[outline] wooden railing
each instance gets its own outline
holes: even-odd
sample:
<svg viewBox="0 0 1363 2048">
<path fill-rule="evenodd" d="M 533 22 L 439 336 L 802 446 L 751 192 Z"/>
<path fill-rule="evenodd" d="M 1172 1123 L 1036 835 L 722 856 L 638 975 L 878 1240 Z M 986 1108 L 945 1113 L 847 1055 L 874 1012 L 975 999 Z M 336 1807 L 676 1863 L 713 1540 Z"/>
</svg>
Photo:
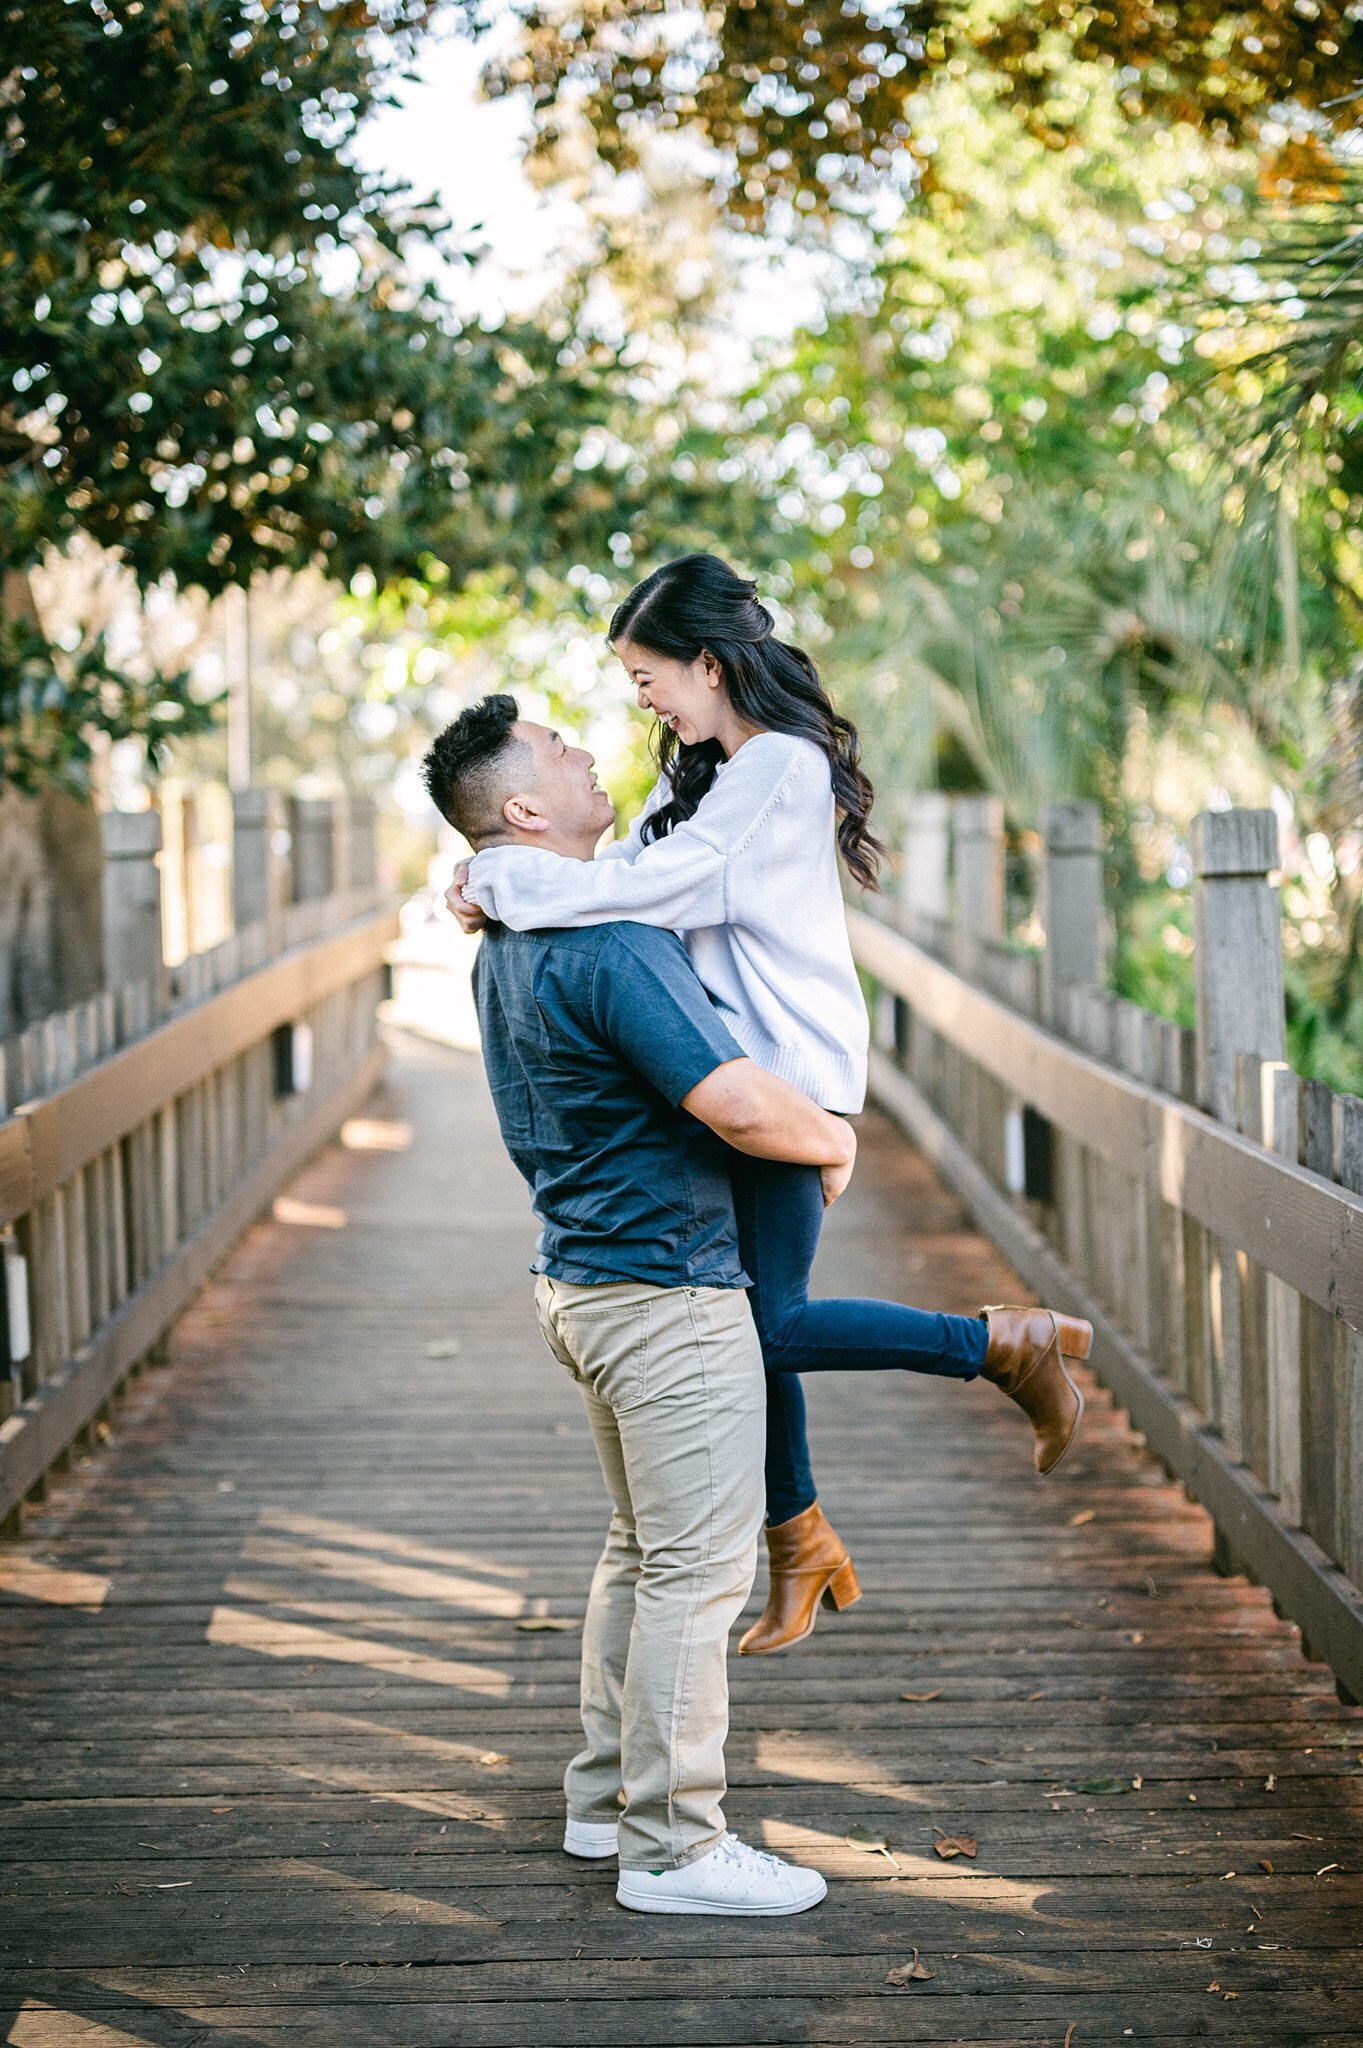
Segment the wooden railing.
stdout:
<svg viewBox="0 0 1363 2048">
<path fill-rule="evenodd" d="M 287 880 L 256 891 L 262 914 L 212 951 L 151 972 L 33 1027 L 0 1049 L 0 1502 L 0 1519 L 14 1516 L 101 1413 L 119 1384 L 150 1355 L 208 1273 L 293 1173 L 369 1094 L 382 1066 L 375 1013 L 386 991 L 386 951 L 399 930 L 394 908 L 373 878 L 372 860 L 356 860 L 362 875 L 331 873 L 327 893 L 289 903 Z M 121 857 L 116 883 L 158 932 L 153 839 L 140 818 L 112 824 Z M 239 863 L 238 897 L 250 901 L 252 877 Z M 120 920 L 106 888 L 106 931 Z M 140 868 L 127 854 L 139 830 Z"/>
<path fill-rule="evenodd" d="M 1157 1453 L 1215 1519 L 1219 1564 L 1250 1573 L 1301 1628 L 1305 1653 L 1332 1664 L 1343 1696 L 1363 1699 L 1363 1102 L 1297 1076 L 1280 1057 L 1282 992 L 1271 816 L 1264 813 L 1210 813 L 1194 833 L 1197 1030 L 1148 1013 L 1097 986 L 1102 954 L 1101 860 L 1092 818 L 1067 805 L 1047 841 L 1047 948 L 1028 952 L 1000 936 L 1002 883 L 943 895 L 946 862 L 928 860 L 936 901 L 920 906 L 906 866 L 904 897 L 881 918 L 849 912 L 855 955 L 872 991 L 872 1093 L 936 1162 L 1024 1281 L 1049 1303 L 1090 1317 L 1096 1326 L 1095 1368 Z"/>
</svg>

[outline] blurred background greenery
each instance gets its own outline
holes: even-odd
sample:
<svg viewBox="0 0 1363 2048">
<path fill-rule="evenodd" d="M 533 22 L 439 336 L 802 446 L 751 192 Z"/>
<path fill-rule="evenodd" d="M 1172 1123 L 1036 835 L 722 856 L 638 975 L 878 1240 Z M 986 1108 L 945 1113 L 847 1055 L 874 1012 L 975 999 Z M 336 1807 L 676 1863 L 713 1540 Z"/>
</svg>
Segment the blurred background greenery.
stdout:
<svg viewBox="0 0 1363 2048">
<path fill-rule="evenodd" d="M 702 9 L 659 0 L 225 0 L 36 0 L 3 10 L 0 349 L 0 774 L 21 792 L 58 784 L 128 803 L 158 774 L 184 786 L 225 781 L 228 739 L 216 700 L 243 665 L 253 709 L 255 778 L 322 794 L 346 781 L 380 798 L 390 861 L 408 886 L 422 878 L 434 835 L 414 767 L 427 735 L 489 686 L 584 726 L 626 811 L 649 783 L 648 740 L 603 640 L 611 606 L 649 565 L 704 545 L 753 572 L 860 727 L 881 790 L 991 790 L 1008 805 L 1019 941 L 1035 934 L 1028 880 L 1039 806 L 1058 796 L 1097 797 L 1110 827 L 1115 986 L 1148 1006 L 1190 1017 L 1185 830 L 1206 804 L 1272 805 L 1282 830 L 1292 1052 L 1301 1070 L 1363 1090 L 1363 463 L 1357 438 L 1363 341 L 1363 25 L 1354 6 L 1295 0 L 1234 7 L 997 0 L 726 0 Z M 237 656 L 227 607 L 249 591 Z"/>
</svg>

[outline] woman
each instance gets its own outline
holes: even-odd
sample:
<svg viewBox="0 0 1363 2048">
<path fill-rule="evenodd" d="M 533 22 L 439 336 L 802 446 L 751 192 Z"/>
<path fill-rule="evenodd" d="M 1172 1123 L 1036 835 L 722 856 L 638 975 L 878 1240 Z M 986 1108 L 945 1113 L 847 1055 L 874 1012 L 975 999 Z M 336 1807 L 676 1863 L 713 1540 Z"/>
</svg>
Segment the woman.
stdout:
<svg viewBox="0 0 1363 2048">
<path fill-rule="evenodd" d="M 809 656 L 778 639 L 754 587 L 716 557 L 696 553 L 664 565 L 636 586 L 613 615 L 609 636 L 644 708 L 658 719 L 659 780 L 631 832 L 588 865 L 526 847 L 486 848 L 459 869 L 450 902 L 470 930 L 487 917 L 521 930 L 623 919 L 662 925 L 681 933 L 700 978 L 744 1052 L 836 1113 L 852 1114 L 864 1105 L 868 1023 L 848 941 L 836 855 L 863 888 L 875 887 L 881 849 L 868 828 L 873 791 L 860 766 L 856 729 L 833 709 Z M 772 1581 L 766 1612 L 739 1644 L 741 1655 L 776 1652 L 811 1633 L 819 1601 L 843 1609 L 861 1595 L 853 1563 L 816 1501 L 799 1373 L 814 1370 L 902 1369 L 964 1379 L 986 1375 L 1021 1404 L 1034 1425 L 1037 1468 L 1050 1471 L 1071 1443 L 1084 1405 L 1064 1360 L 1087 1356 L 1092 1326 L 1045 1310 L 989 1308 L 975 1317 L 945 1316 L 875 1299 L 808 1299 L 808 1285 L 825 1203 L 818 1169 L 732 1156 L 740 1248 L 767 1370 L 767 1532 Z"/>
</svg>

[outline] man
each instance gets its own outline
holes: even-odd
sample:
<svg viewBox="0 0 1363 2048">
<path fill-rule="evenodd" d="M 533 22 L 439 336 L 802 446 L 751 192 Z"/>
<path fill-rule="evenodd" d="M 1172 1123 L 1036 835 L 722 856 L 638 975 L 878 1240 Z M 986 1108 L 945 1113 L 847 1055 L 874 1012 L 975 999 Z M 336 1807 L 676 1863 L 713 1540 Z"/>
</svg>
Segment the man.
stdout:
<svg viewBox="0 0 1363 2048">
<path fill-rule="evenodd" d="M 821 1167 L 830 1200 L 847 1184 L 856 1151 L 850 1127 L 747 1059 L 721 1023 L 675 935 L 638 924 L 518 933 L 492 927 L 474 970 L 485 1062 L 505 1143 L 531 1189 L 541 1228 L 536 1306 L 548 1347 L 580 1386 L 614 1513 L 591 1589 L 582 1640 L 581 1711 L 586 1744 L 566 1770 L 567 1852 L 592 1858 L 619 1854 L 618 1901 L 640 1911 L 766 1915 L 804 1911 L 826 1895 L 823 1877 L 753 1850 L 724 1829 L 727 1636 L 752 1587 L 763 1507 L 764 1385 L 722 1146 Z M 424 762 L 425 781 L 438 810 L 477 847 L 518 842 L 587 862 L 615 816 L 586 751 L 519 717 L 514 698 L 487 697 L 437 737 Z"/>
</svg>

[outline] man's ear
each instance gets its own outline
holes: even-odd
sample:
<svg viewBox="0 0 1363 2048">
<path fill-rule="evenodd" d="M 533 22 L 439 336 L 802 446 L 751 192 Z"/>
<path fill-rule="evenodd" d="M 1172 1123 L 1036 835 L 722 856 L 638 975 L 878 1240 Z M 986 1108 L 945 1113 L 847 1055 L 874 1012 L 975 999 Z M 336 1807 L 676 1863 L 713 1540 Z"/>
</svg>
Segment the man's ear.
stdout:
<svg viewBox="0 0 1363 2048">
<path fill-rule="evenodd" d="M 503 807 L 503 817 L 508 826 L 515 831 L 536 834 L 545 832 L 550 829 L 550 821 L 539 811 L 531 797 L 518 794 L 507 799 Z"/>
</svg>

